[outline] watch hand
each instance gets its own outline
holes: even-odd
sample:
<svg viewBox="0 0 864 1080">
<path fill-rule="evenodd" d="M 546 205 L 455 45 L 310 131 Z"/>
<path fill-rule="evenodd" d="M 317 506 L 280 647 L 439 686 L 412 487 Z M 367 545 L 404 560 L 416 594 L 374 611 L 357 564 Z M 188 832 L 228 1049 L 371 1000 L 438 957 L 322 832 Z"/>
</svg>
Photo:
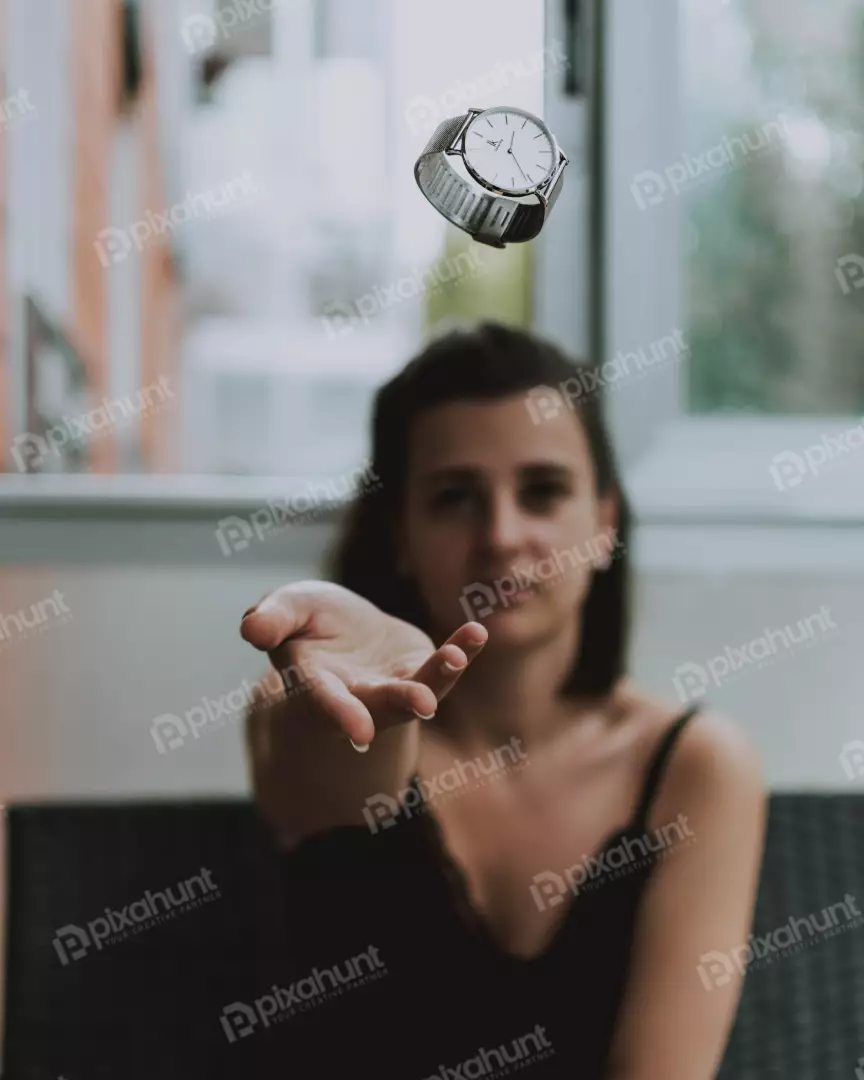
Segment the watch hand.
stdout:
<svg viewBox="0 0 864 1080">
<path fill-rule="evenodd" d="M 512 154 L 513 153 L 512 149 L 513 143 L 513 141 L 515 137 L 515 130 L 511 135 L 511 141 L 510 145 L 508 149 L 508 152 Z"/>
<path fill-rule="evenodd" d="M 531 182 L 519 164 L 514 154 L 513 159 L 523 176 L 526 181 L 530 184 Z"/>
</svg>

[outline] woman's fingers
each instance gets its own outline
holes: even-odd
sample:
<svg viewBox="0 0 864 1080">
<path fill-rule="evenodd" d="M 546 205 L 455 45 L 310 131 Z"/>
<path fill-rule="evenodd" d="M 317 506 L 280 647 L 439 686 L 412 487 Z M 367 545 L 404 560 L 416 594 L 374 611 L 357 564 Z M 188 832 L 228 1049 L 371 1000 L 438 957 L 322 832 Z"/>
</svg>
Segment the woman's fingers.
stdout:
<svg viewBox="0 0 864 1080">
<path fill-rule="evenodd" d="M 450 691 L 469 664 L 479 653 L 488 639 L 488 631 L 480 623 L 471 622 L 463 625 L 419 667 L 412 677 L 414 681 L 423 683 L 431 689 L 438 702 Z"/>
<path fill-rule="evenodd" d="M 382 727 L 417 719 L 431 719 L 437 710 L 438 703 L 452 688 L 488 640 L 488 632 L 480 623 L 468 623 L 461 627 L 420 666 L 412 677 L 398 679 L 370 678 L 351 685 L 351 692 L 367 706 Z"/>
<path fill-rule="evenodd" d="M 307 704 L 323 719 L 358 744 L 368 744 L 374 736 L 375 726 L 371 713 L 367 705 L 351 692 L 342 680 L 332 672 L 325 669 L 316 669 L 313 677 L 301 692 L 304 696 L 308 695 Z"/>
<path fill-rule="evenodd" d="M 419 682 L 405 679 L 385 679 L 372 681 L 363 680 L 351 686 L 351 691 L 369 710 L 376 719 L 376 726 L 387 727 L 420 719 L 429 719 L 434 715 L 437 705 L 437 700 L 433 691 L 427 686 Z"/>
<path fill-rule="evenodd" d="M 292 583 L 267 594 L 259 603 L 245 612 L 240 625 L 241 637 L 260 650 L 270 652 L 287 639 L 299 633 L 307 628 L 320 604 L 320 599 L 311 590 L 302 588 L 303 583 Z"/>
<path fill-rule="evenodd" d="M 375 716 L 377 725 L 383 728 L 417 719 L 431 719 L 437 710 L 438 703 L 452 688 L 488 640 L 488 632 L 480 623 L 468 623 L 461 627 L 420 666 L 412 678 L 391 679 L 380 677 L 371 677 L 350 685 L 350 690 Z"/>
</svg>

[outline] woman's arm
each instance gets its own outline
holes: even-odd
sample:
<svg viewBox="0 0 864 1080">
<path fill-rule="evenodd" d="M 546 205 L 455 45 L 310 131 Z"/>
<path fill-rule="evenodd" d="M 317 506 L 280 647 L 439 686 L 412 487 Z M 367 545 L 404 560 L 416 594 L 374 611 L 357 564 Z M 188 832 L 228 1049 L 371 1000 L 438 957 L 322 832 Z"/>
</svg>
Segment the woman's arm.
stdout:
<svg viewBox="0 0 864 1080">
<path fill-rule="evenodd" d="M 700 715 L 683 734 L 672 754 L 663 786 L 655 803 L 650 829 L 676 820 L 679 813 L 685 816 L 696 843 L 664 857 L 648 884 L 636 928 L 631 972 L 609 1060 L 608 1080 L 713 1080 L 719 1068 L 744 982 L 732 950 L 742 957 L 750 934 L 764 840 L 767 801 L 760 761 L 750 742 L 736 726 L 715 714 Z"/>
<path fill-rule="evenodd" d="M 246 717 L 247 748 L 257 802 L 283 846 L 292 847 L 308 836 L 340 826 L 386 827 L 388 812 L 399 813 L 399 799 L 416 767 L 420 721 L 430 716 L 486 642 L 487 631 L 477 623 L 464 624 L 439 648 L 418 628 L 388 615 L 354 592 L 330 582 L 304 581 L 277 588 L 244 616 L 240 631 L 245 640 L 267 655 L 286 683 L 284 694 L 279 679 L 262 681 L 257 698 Z M 353 749 L 349 737 L 368 747 L 364 754 Z"/>
<path fill-rule="evenodd" d="M 276 834 L 280 846 L 290 849 L 308 836 L 340 826 L 384 827 L 379 819 L 389 799 L 396 800 L 416 768 L 420 721 L 410 722 L 378 732 L 366 753 L 358 754 L 346 738 L 326 724 L 310 710 L 276 695 L 261 695 L 246 715 L 246 743 L 255 799 Z"/>
</svg>

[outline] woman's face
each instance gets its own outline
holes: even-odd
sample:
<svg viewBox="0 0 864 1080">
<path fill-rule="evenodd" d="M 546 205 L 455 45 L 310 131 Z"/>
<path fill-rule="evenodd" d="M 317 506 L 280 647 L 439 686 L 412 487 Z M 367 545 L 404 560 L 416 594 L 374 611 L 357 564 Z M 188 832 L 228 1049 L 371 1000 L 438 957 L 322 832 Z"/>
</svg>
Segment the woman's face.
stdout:
<svg viewBox="0 0 864 1080">
<path fill-rule="evenodd" d="M 489 402 L 455 402 L 433 407 L 417 417 L 411 433 L 404 515 L 398 537 L 399 569 L 415 578 L 439 636 L 447 636 L 465 621 L 479 620 L 490 628 L 489 645 L 529 645 L 554 635 L 572 622 L 586 595 L 594 569 L 614 545 L 615 507 L 613 498 L 598 499 L 593 461 L 582 425 L 573 411 L 563 408 L 554 417 L 535 424 L 526 406 L 524 393 Z"/>
</svg>

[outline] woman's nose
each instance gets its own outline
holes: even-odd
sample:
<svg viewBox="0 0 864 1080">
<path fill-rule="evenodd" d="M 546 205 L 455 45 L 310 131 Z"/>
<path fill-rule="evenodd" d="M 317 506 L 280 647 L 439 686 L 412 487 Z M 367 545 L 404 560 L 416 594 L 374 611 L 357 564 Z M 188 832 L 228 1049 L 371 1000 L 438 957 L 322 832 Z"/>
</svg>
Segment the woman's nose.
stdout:
<svg viewBox="0 0 864 1080">
<path fill-rule="evenodd" d="M 524 512 L 512 498 L 502 497 L 493 501 L 488 507 L 485 524 L 485 541 L 490 548 L 500 551 L 509 551 L 519 548 L 525 540 L 528 523 Z"/>
</svg>

